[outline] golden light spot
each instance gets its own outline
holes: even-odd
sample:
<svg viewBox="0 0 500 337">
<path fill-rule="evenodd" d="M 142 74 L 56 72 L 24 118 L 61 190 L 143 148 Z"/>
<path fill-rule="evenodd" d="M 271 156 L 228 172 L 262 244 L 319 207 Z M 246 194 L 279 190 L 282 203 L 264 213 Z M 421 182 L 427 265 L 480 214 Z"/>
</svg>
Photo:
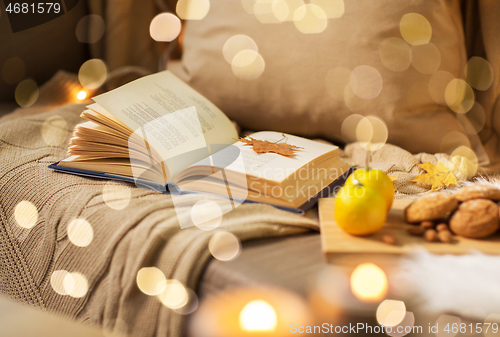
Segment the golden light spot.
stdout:
<svg viewBox="0 0 500 337">
<path fill-rule="evenodd" d="M 201 20 L 206 17 L 209 11 L 210 7 L 210 0 L 180 0 L 177 2 L 176 11 L 178 17 L 184 20 Z"/>
<path fill-rule="evenodd" d="M 374 264 L 370 263 L 365 263 L 357 266 L 351 275 L 350 283 L 353 294 L 358 298 L 365 301 L 378 301 L 384 297 L 388 289 L 388 283 L 386 275 L 383 270 Z"/>
<path fill-rule="evenodd" d="M 253 12 L 258 21 L 265 24 L 278 23 L 283 22 L 288 14 L 284 15 L 279 11 L 283 9 L 282 5 L 276 4 L 274 0 L 256 0 L 254 5 Z M 276 16 L 272 8 L 275 7 L 278 13 L 278 16 Z"/>
<path fill-rule="evenodd" d="M 97 42 L 101 39 L 104 34 L 105 30 L 105 23 L 102 17 L 98 15 L 94 14 L 90 14 L 85 16 L 79 20 L 75 30 L 76 36 L 80 43 L 85 43 L 92 44 Z"/>
<path fill-rule="evenodd" d="M 452 170 L 456 177 L 460 180 L 469 180 L 473 178 L 477 173 L 479 165 L 478 158 L 473 150 L 466 146 L 459 146 L 454 150 L 450 156 L 451 167 L 448 169 Z"/>
<path fill-rule="evenodd" d="M 163 272 L 159 269 L 155 267 L 145 267 L 141 268 L 137 274 L 136 281 L 139 289 L 145 294 L 151 296 L 155 296 L 160 294 L 166 289 L 167 281 L 165 276 Z"/>
<path fill-rule="evenodd" d="M 381 60 L 385 67 L 392 71 L 399 72 L 406 70 L 409 66 L 412 59 L 412 55 L 410 47 L 404 40 L 394 37 L 383 39 L 380 45 L 379 51 L 379 55 Z"/>
<path fill-rule="evenodd" d="M 474 56 L 470 58 L 466 65 L 465 70 L 465 76 L 468 83 L 474 88 L 482 91 L 486 90 L 490 87 L 493 82 L 494 78 L 493 70 L 491 66 L 488 61 L 481 57 Z"/>
<path fill-rule="evenodd" d="M 14 85 L 20 82 L 25 75 L 26 71 L 26 67 L 24 61 L 19 57 L 15 56 L 6 60 L 2 67 L 2 77 L 5 82 L 10 85 Z"/>
<path fill-rule="evenodd" d="M 484 127 L 486 123 L 486 114 L 484 108 L 478 102 L 474 102 L 472 107 L 465 115 L 459 114 L 457 115 L 457 119 L 461 127 L 467 134 L 474 135 L 479 133 Z"/>
<path fill-rule="evenodd" d="M 86 247 L 92 242 L 93 238 L 93 231 L 92 227 L 89 222 L 83 219 L 74 219 L 68 226 L 67 232 L 69 240 L 75 245 L 79 247 Z"/>
<path fill-rule="evenodd" d="M 224 58 L 229 64 L 231 64 L 235 56 L 240 52 L 244 50 L 252 50 L 258 53 L 258 47 L 253 39 L 246 35 L 234 35 L 226 41 L 224 45 L 222 50 Z"/>
<path fill-rule="evenodd" d="M 451 131 L 444 136 L 441 141 L 439 148 L 439 152 L 444 153 L 451 154 L 457 147 L 461 146 L 470 147 L 470 142 L 467 136 L 461 132 L 457 131 Z"/>
<path fill-rule="evenodd" d="M 407 101 L 409 109 L 415 113 L 422 115 L 426 114 L 429 115 L 433 113 L 437 110 L 438 106 L 434 104 L 427 104 L 423 105 L 423 102 L 432 102 L 432 98 L 428 89 L 428 83 L 421 81 L 415 81 L 410 87 L 407 93 Z"/>
<path fill-rule="evenodd" d="M 24 200 L 16 205 L 14 209 L 14 217 L 17 225 L 23 228 L 30 229 L 35 226 L 38 220 L 38 212 L 36 206 L 32 203 L 28 201 Z"/>
<path fill-rule="evenodd" d="M 403 320 L 396 326 L 392 327 L 385 327 L 386 334 L 392 337 L 402 337 L 408 334 L 413 331 L 412 328 L 414 326 L 415 322 L 415 318 L 413 313 L 408 311 L 407 310 Z"/>
<path fill-rule="evenodd" d="M 429 43 L 432 36 L 432 28 L 430 23 L 425 17 L 420 14 L 416 13 L 410 13 L 403 15 L 400 21 L 400 31 L 402 36 L 409 44 L 414 45 L 423 45 Z"/>
<path fill-rule="evenodd" d="M 325 13 L 322 8 L 316 5 L 312 4 L 305 4 L 296 9 L 293 15 L 293 20 L 296 27 L 301 33 L 306 34 L 317 34 L 322 32 L 326 29 L 327 25 L 327 17 Z"/>
<path fill-rule="evenodd" d="M 438 70 L 431 77 L 428 84 L 428 90 L 431 97 L 435 102 L 441 105 L 446 106 L 447 104 L 445 98 L 445 91 L 447 86 L 455 77 L 450 73 L 446 71 Z"/>
<path fill-rule="evenodd" d="M 294 21 L 294 14 L 296 10 L 300 7 L 305 5 L 304 1 L 302 0 L 284 0 L 285 4 L 286 3 L 288 10 L 288 15 L 285 20 L 286 21 Z"/>
<path fill-rule="evenodd" d="M 37 100 L 39 96 L 39 90 L 38 86 L 34 80 L 30 79 L 27 79 L 20 82 L 17 86 L 15 92 L 15 99 L 18 105 L 22 107 L 29 107 L 33 105 Z"/>
<path fill-rule="evenodd" d="M 342 17 L 345 11 L 345 7 L 344 2 L 343 0 L 311 0 L 311 2 L 310 3 L 318 6 L 322 8 L 326 15 L 326 17 L 331 19 L 334 18 L 338 18 Z"/>
<path fill-rule="evenodd" d="M 242 5 L 245 11 L 250 14 L 253 14 L 253 10 L 256 0 L 241 0 Z"/>
<path fill-rule="evenodd" d="M 347 84 L 344 91 L 344 101 L 346 105 L 351 112 L 358 112 L 363 111 L 366 107 L 366 103 L 367 101 L 363 99 L 356 95 L 352 89 L 350 84 Z"/>
<path fill-rule="evenodd" d="M 191 209 L 191 218 L 194 224 L 199 228 L 205 230 L 210 230 L 214 229 L 220 225 L 222 218 L 223 213 L 221 208 L 216 202 L 209 200 L 198 201 Z"/>
<path fill-rule="evenodd" d="M 107 75 L 107 68 L 105 64 L 102 60 L 98 59 L 91 59 L 82 64 L 79 70 L 78 77 L 81 85 L 86 89 L 93 90 L 99 88 L 106 81 Z"/>
<path fill-rule="evenodd" d="M 280 22 L 282 22 L 286 20 L 290 15 L 290 11 L 286 0 L 273 0 L 272 3 L 272 12 L 276 19 Z"/>
<path fill-rule="evenodd" d="M 246 49 L 236 54 L 231 63 L 232 71 L 234 75 L 243 80 L 248 81 L 255 80 L 261 76 L 265 69 L 265 64 L 264 60 L 260 54 L 254 50 Z"/>
<path fill-rule="evenodd" d="M 341 135 L 343 136 L 347 143 L 354 142 L 356 141 L 356 135 L 357 127 L 361 120 L 366 117 L 358 114 L 352 114 L 347 117 L 344 120 L 341 127 Z"/>
<path fill-rule="evenodd" d="M 63 282 L 63 287 L 66 293 L 70 296 L 74 298 L 79 298 L 83 297 L 87 294 L 88 290 L 88 282 L 86 278 L 82 274 L 77 272 L 72 272 L 74 273 L 69 273 L 65 275 Z"/>
<path fill-rule="evenodd" d="M 55 115 L 48 118 L 43 124 L 41 130 L 42 137 L 46 143 L 50 146 L 57 147 L 66 142 L 69 134 L 69 127 L 65 119 L 57 115 Z"/>
<path fill-rule="evenodd" d="M 181 31 L 181 22 L 179 18 L 173 14 L 169 13 L 161 13 L 154 17 L 151 22 L 150 27 L 150 35 L 154 40 L 164 42 L 171 42 L 177 38 Z"/>
<path fill-rule="evenodd" d="M 131 199 L 131 189 L 126 187 L 122 185 L 118 185 L 112 182 L 108 182 L 103 188 L 103 199 L 108 207 L 117 210 L 121 210 L 125 208 L 129 203 Z"/>
<path fill-rule="evenodd" d="M 432 43 L 427 43 L 429 44 L 413 46 L 411 47 L 412 55 L 412 59 L 411 63 L 414 68 L 419 72 L 423 74 L 432 74 L 437 71 L 441 64 L 441 54 L 438 48 Z"/>
<path fill-rule="evenodd" d="M 349 83 L 350 79 L 351 72 L 349 69 L 342 67 L 335 67 L 337 68 L 330 69 L 327 73 L 325 79 L 325 86 L 328 93 L 332 98 L 338 101 L 342 101 L 344 98 L 344 93 L 346 85 Z"/>
<path fill-rule="evenodd" d="M 378 307 L 376 313 L 376 318 L 380 325 L 389 326 L 391 327 L 396 326 L 402 322 L 406 314 L 406 307 L 404 302 L 395 300 L 383 300 Z"/>
<path fill-rule="evenodd" d="M 82 100 L 86 99 L 87 95 L 87 92 L 84 90 L 82 90 L 78 92 L 77 97 L 78 100 Z"/>
<path fill-rule="evenodd" d="M 241 242 L 234 234 L 226 232 L 218 232 L 212 236 L 209 242 L 208 247 L 213 257 L 219 260 L 224 261 L 230 261 L 236 259 L 240 255 L 241 251 Z"/>
<path fill-rule="evenodd" d="M 277 326 L 277 317 L 275 309 L 267 302 L 263 300 L 253 300 L 245 305 L 240 313 L 239 318 L 239 322 L 241 330 L 246 331 L 255 331 L 268 332 L 275 331 Z"/>
<path fill-rule="evenodd" d="M 68 271 L 64 270 L 57 270 L 53 272 L 51 276 L 50 281 L 52 287 L 55 292 L 61 295 L 68 295 L 68 294 L 65 289 L 64 285 L 64 281 L 67 275 L 71 275 Z"/>
<path fill-rule="evenodd" d="M 192 290 L 186 287 L 183 288 L 187 291 L 187 294 L 188 298 L 185 304 L 178 308 L 171 308 L 177 313 L 183 315 L 188 315 L 192 313 L 197 309 L 199 304 L 199 300 L 195 292 Z M 168 305 L 169 301 L 167 301 Z"/>
<path fill-rule="evenodd" d="M 380 93 L 382 91 L 383 83 L 382 77 L 377 69 L 373 67 L 366 65 L 362 65 L 356 67 L 352 72 L 350 78 L 350 86 L 353 92 L 359 97 L 365 99 L 373 99 L 377 97 Z"/>
<path fill-rule="evenodd" d="M 460 333 L 460 329 L 457 329 L 455 333 L 454 330 L 450 328 L 454 325 L 458 326 L 459 327 L 461 323 L 461 322 L 460 318 L 456 316 L 446 315 L 442 315 L 440 316 L 439 316 L 434 325 L 434 326 L 438 325 L 438 331 L 439 332 L 435 333 L 436 337 L 453 337 L 458 334 L 459 331 Z M 446 326 L 448 326 L 448 328 L 445 332 Z"/>
<path fill-rule="evenodd" d="M 469 84 L 465 81 L 460 79 L 452 79 L 448 84 L 445 90 L 445 100 L 448 106 L 455 112 L 460 114 L 464 114 L 468 112 L 472 107 L 474 103 L 475 96 L 473 90 Z"/>
<path fill-rule="evenodd" d="M 177 280 L 167 280 L 164 290 L 159 294 L 159 298 L 162 304 L 167 307 L 171 309 L 179 309 L 187 305 L 189 299 L 189 295 L 186 289 L 182 283 Z"/>
<path fill-rule="evenodd" d="M 500 314 L 495 313 L 491 313 L 485 318 L 483 328 L 484 329 L 483 333 L 485 337 L 494 337 L 498 336 L 499 329 L 500 323 Z M 490 327 L 489 328 L 486 332 L 486 327 Z"/>
<path fill-rule="evenodd" d="M 358 123 L 356 127 L 356 139 L 360 144 L 364 148 L 370 151 L 375 151 L 381 148 L 386 143 L 388 136 L 388 130 L 387 126 L 384 121 L 380 118 L 376 116 L 368 116 L 361 119 Z"/>
</svg>

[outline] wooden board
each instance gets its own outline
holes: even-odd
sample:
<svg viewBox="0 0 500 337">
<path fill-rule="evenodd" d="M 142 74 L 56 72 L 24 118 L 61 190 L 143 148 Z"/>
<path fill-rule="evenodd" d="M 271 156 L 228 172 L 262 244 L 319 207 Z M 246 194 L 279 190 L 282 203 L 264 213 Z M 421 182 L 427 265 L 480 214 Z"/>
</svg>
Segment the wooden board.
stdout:
<svg viewBox="0 0 500 337">
<path fill-rule="evenodd" d="M 357 237 L 346 233 L 337 225 L 334 219 L 334 198 L 323 198 L 319 200 L 319 212 L 322 249 L 323 253 L 354 253 L 371 254 L 375 253 L 388 254 L 402 254 L 419 247 L 424 248 L 432 253 L 439 254 L 453 254 L 457 255 L 470 253 L 474 251 L 482 252 L 488 254 L 500 254 L 500 235 L 496 235 L 487 239 L 479 240 L 463 238 L 458 236 L 454 236 L 454 241 L 450 243 L 433 242 L 433 243 L 426 242 L 424 238 L 412 236 L 407 233 L 407 228 L 414 226 L 405 222 L 403 213 L 404 209 L 411 201 L 409 200 L 394 200 L 393 206 L 388 215 L 386 223 L 383 229 L 374 235 L 366 237 Z M 399 241 L 397 246 L 390 245 L 381 241 L 381 235 L 385 233 L 391 234 Z"/>
</svg>

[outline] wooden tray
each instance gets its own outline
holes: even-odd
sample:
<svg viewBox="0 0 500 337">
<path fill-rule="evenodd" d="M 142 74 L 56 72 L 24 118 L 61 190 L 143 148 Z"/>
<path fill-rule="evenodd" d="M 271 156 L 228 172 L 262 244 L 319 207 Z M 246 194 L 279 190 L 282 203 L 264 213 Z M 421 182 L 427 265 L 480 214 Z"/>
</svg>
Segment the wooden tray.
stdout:
<svg viewBox="0 0 500 337">
<path fill-rule="evenodd" d="M 453 254 L 457 255 L 470 253 L 476 251 L 488 254 L 500 254 L 500 235 L 496 235 L 485 240 L 481 240 L 469 239 L 455 236 L 453 242 L 447 244 L 438 242 L 430 243 L 425 241 L 424 237 L 418 237 L 412 236 L 407 233 L 407 228 L 413 226 L 405 222 L 403 213 L 404 209 L 411 201 L 409 200 L 394 200 L 393 206 L 388 215 L 386 223 L 383 229 L 374 235 L 366 237 L 358 237 L 348 234 L 338 227 L 334 219 L 334 198 L 323 198 L 319 200 L 319 211 L 322 251 L 325 253 L 354 253 L 371 254 L 375 253 L 390 254 L 402 254 L 419 247 L 424 248 L 432 253 L 439 254 Z M 385 233 L 392 234 L 398 241 L 398 246 L 392 246 L 381 241 L 381 235 Z"/>
</svg>

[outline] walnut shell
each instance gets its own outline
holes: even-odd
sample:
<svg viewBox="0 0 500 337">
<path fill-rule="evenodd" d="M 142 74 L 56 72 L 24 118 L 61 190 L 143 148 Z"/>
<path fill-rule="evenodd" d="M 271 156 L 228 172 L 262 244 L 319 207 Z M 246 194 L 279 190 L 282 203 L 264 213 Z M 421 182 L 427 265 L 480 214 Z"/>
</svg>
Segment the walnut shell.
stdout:
<svg viewBox="0 0 500 337">
<path fill-rule="evenodd" d="M 499 228 L 499 209 L 497 204 L 490 200 L 482 199 L 475 199 L 464 202 L 460 205 L 457 210 L 450 219 L 449 225 L 451 230 L 456 234 L 464 237 L 473 238 L 485 238 L 495 233 Z"/>
<path fill-rule="evenodd" d="M 422 197 L 409 205 L 405 210 L 405 218 L 407 222 L 412 223 L 421 222 L 427 220 L 436 220 L 454 211 L 458 205 L 458 200 L 454 198 L 451 194 L 445 193 L 438 193 Z"/>
<path fill-rule="evenodd" d="M 476 199 L 487 199 L 496 201 L 500 200 L 500 188 L 495 187 L 490 185 L 473 185 L 461 189 L 454 193 L 453 192 L 453 196 L 458 200 L 462 202 L 469 200 Z"/>
</svg>

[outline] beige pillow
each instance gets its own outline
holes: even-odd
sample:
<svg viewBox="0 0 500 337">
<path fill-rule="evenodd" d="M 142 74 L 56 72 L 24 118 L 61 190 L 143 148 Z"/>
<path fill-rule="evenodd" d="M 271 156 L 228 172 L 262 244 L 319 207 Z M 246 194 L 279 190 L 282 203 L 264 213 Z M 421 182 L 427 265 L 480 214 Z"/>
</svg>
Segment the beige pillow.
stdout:
<svg viewBox="0 0 500 337">
<path fill-rule="evenodd" d="M 468 136 L 457 121 L 456 114 L 446 104 L 444 97 L 445 86 L 451 78 L 463 78 L 466 55 L 459 2 L 454 0 L 416 0 L 408 1 L 386 0 L 315 0 L 305 7 L 305 17 L 299 22 L 263 23 L 259 21 L 278 21 L 276 17 L 285 18 L 284 3 L 290 8 L 303 0 L 283 0 L 278 2 L 282 7 L 275 5 L 273 12 L 265 8 L 269 1 L 241 0 L 220 0 L 211 2 L 210 13 L 201 21 L 187 21 L 183 38 L 183 56 L 180 63 L 171 62 L 170 69 L 216 104 L 231 118 L 245 128 L 256 130 L 276 130 L 309 137 L 321 137 L 337 142 L 352 141 L 342 136 L 341 127 L 346 117 L 353 114 L 376 115 L 382 118 L 388 126 L 388 142 L 402 147 L 414 153 L 449 151 L 462 144 L 469 144 L 478 152 L 483 151 L 478 136 Z M 228 39 L 241 33 L 254 41 L 262 59 L 249 50 L 231 60 L 232 54 L 228 52 L 225 59 L 223 49 Z M 245 73 L 245 56 L 254 58 L 252 71 Z M 321 30 L 326 23 L 326 28 L 320 33 L 305 34 L 301 31 Z M 296 20 L 304 13 L 295 12 Z M 258 76 L 263 64 L 266 64 L 262 74 Z M 253 48 L 248 42 L 244 48 Z M 321 20 L 325 14 L 331 18 Z"/>
</svg>

